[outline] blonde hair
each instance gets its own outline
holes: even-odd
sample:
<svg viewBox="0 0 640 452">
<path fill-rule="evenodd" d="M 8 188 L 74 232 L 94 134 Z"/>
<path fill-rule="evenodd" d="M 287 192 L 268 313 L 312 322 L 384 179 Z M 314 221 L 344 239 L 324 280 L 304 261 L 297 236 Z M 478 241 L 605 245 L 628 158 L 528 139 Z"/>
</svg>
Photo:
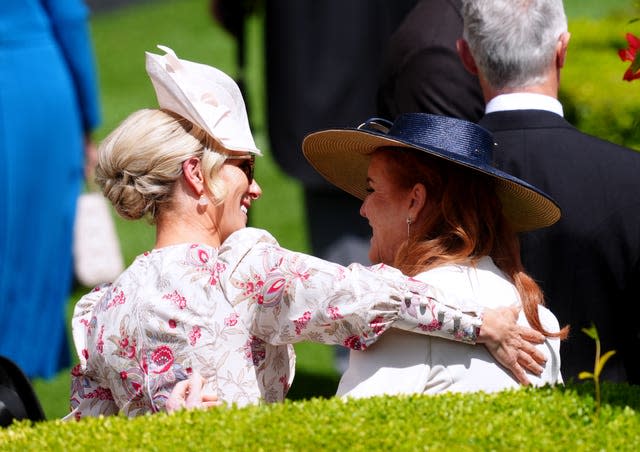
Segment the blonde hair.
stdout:
<svg viewBox="0 0 640 452">
<path fill-rule="evenodd" d="M 126 219 L 138 219 L 147 217 L 151 223 L 155 223 L 158 213 L 171 203 L 175 185 L 182 174 L 182 162 L 195 157 L 200 159 L 206 184 L 216 202 L 220 204 L 226 195 L 226 187 L 217 175 L 228 153 L 215 139 L 186 119 L 168 110 L 144 109 L 131 113 L 100 145 L 98 151 L 98 164 L 96 168 L 96 181 L 105 196 L 109 199 L 120 216 Z"/>
</svg>

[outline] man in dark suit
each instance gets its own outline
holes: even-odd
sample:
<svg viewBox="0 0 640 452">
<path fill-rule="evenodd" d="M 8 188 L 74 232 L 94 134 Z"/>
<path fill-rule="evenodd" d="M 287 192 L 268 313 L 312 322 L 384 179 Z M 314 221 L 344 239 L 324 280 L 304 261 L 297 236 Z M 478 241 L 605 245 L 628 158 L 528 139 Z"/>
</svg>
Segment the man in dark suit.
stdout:
<svg viewBox="0 0 640 452">
<path fill-rule="evenodd" d="M 562 0 L 463 0 L 464 38 L 458 42 L 458 49 L 465 66 L 473 73 L 478 74 L 487 106 L 480 124 L 493 132 L 497 145 L 493 154 L 497 164 L 514 175 L 528 181 L 554 197 L 562 209 L 563 217 L 554 226 L 523 236 L 521 253 L 525 267 L 543 288 L 548 306 L 563 324 L 571 324 L 572 336 L 561 347 L 562 369 L 565 379 L 574 378 L 582 371 L 593 371 L 595 344 L 580 330 L 594 323 L 600 334 L 603 353 L 614 348 L 617 352 L 604 368 L 603 379 L 640 383 L 639 337 L 640 301 L 640 153 L 580 132 L 563 119 L 562 105 L 557 100 L 561 68 L 564 64 L 569 37 Z"/>
<path fill-rule="evenodd" d="M 276 161 L 285 172 L 302 183 L 309 228 L 312 252 L 320 257 L 346 265 L 356 261 L 367 265 L 370 229 L 366 220 L 359 215 L 360 201 L 328 184 L 308 163 L 300 150 L 303 137 L 312 131 L 349 124 L 358 124 L 375 115 L 375 99 L 383 50 L 391 34 L 417 0 L 270 0 L 265 3 L 265 52 L 267 112 L 268 130 L 272 153 Z"/>
<path fill-rule="evenodd" d="M 484 111 L 484 101 L 477 77 L 464 69 L 456 50 L 456 41 L 462 34 L 461 0 L 420 0 L 408 14 L 389 40 L 383 62 L 381 82 L 378 91 L 377 103 L 379 116 L 393 121 L 400 113 L 421 112 L 450 116 L 476 122 L 481 118 Z"/>
</svg>

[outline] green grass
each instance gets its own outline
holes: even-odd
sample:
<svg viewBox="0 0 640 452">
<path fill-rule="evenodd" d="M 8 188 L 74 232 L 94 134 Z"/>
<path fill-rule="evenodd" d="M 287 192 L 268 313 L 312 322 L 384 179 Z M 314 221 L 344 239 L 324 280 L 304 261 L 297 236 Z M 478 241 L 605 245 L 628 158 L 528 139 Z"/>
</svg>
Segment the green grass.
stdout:
<svg viewBox="0 0 640 452">
<path fill-rule="evenodd" d="M 159 52 L 155 45 L 163 44 L 173 48 L 180 57 L 213 65 L 232 75 L 236 73 L 234 41 L 208 17 L 208 0 L 165 0 L 140 4 L 113 12 L 95 16 L 91 23 L 98 65 L 104 117 L 103 125 L 96 133 L 96 140 L 100 140 L 133 110 L 156 106 L 154 92 L 144 69 L 144 51 Z M 571 0 L 565 2 L 573 36 L 566 69 L 563 75 L 563 94 L 573 119 L 579 127 L 617 142 L 636 145 L 633 120 L 640 116 L 638 97 L 640 82 L 629 84 L 620 81 L 626 66 L 617 59 L 616 49 L 624 46 L 624 32 L 630 31 L 640 32 L 640 23 L 628 26 L 627 21 L 634 16 L 630 0 Z M 263 189 L 263 197 L 251 207 L 251 224 L 271 231 L 284 247 L 301 251 L 309 251 L 300 185 L 280 171 L 271 157 L 265 128 L 262 41 L 260 20 L 254 17 L 249 24 L 247 86 L 252 128 L 258 145 L 266 155 L 257 164 L 256 177 Z M 332 367 L 332 348 L 317 344 L 297 344 L 298 362 L 296 379 L 290 393 L 292 398 L 304 398 L 311 394 L 332 395 L 337 383 L 337 376 Z M 49 381 L 37 380 L 33 383 L 49 419 L 60 417 L 68 412 L 69 372 L 65 370 Z M 128 264 L 140 253 L 151 248 L 154 241 L 153 229 L 143 221 L 127 222 L 115 219 L 125 260 Z M 88 288 L 78 288 L 70 298 L 69 311 L 77 299 Z M 612 12 L 616 12 L 612 19 L 600 20 Z"/>
</svg>

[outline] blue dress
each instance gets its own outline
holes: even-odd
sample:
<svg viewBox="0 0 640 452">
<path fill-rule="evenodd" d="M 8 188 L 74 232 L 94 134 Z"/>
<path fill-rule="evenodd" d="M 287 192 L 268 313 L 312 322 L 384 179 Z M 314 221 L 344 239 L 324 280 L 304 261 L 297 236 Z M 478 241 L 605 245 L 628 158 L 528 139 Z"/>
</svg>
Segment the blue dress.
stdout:
<svg viewBox="0 0 640 452">
<path fill-rule="evenodd" d="M 94 57 L 88 26 L 88 7 L 80 0 L 2 0 L 0 4 L 0 354 L 13 359 L 29 377 L 49 377 L 70 363 L 65 311 L 72 281 L 72 232 L 76 201 L 83 183 L 84 134 L 92 130 L 99 121 L 99 104 Z"/>
</svg>

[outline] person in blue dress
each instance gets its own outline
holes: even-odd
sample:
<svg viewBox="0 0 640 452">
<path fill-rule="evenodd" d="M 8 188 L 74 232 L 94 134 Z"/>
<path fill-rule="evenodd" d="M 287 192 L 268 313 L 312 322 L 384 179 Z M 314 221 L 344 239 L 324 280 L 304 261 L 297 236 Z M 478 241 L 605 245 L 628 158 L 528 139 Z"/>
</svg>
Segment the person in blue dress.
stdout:
<svg viewBox="0 0 640 452">
<path fill-rule="evenodd" d="M 65 309 L 73 279 L 72 242 L 75 208 L 85 175 L 92 165 L 90 133 L 99 123 L 100 115 L 96 70 L 88 22 L 89 10 L 83 0 L 12 0 L 0 2 L 0 353 L 16 362 L 29 377 L 50 377 L 70 363 L 65 321 Z"/>
</svg>

